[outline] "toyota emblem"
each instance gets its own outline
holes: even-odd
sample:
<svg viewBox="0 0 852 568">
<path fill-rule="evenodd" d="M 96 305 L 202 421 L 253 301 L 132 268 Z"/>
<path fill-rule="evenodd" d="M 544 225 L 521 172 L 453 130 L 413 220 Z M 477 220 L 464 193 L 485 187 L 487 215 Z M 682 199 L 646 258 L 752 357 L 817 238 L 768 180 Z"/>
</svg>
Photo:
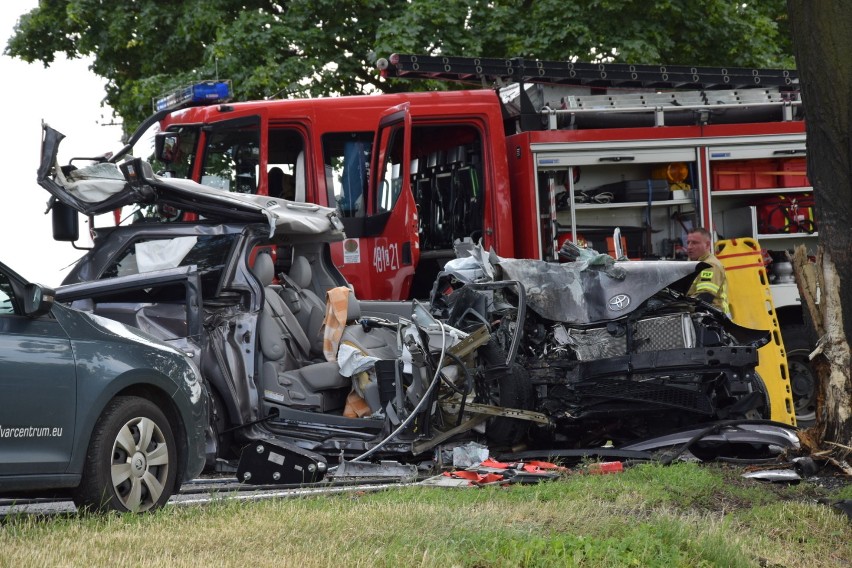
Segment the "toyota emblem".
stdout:
<svg viewBox="0 0 852 568">
<path fill-rule="evenodd" d="M 621 311 L 625 309 L 629 306 L 630 302 L 630 297 L 625 294 L 620 294 L 613 297 L 609 300 L 608 305 L 609 309 L 613 311 Z"/>
</svg>

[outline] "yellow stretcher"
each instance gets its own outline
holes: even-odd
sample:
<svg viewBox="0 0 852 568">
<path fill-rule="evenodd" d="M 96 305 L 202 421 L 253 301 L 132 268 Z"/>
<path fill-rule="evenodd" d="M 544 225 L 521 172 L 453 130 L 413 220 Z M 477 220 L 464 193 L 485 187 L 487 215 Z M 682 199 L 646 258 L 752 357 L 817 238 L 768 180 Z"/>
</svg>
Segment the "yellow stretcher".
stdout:
<svg viewBox="0 0 852 568">
<path fill-rule="evenodd" d="M 796 421 L 788 370 L 786 354 L 769 286 L 769 282 L 758 242 L 753 237 L 718 241 L 716 245 L 716 255 L 725 268 L 728 287 L 728 297 L 732 320 L 739 325 L 755 329 L 765 329 L 771 331 L 771 341 L 758 350 L 759 360 L 757 371 L 765 383 L 770 405 L 770 419 L 796 426 Z"/>
</svg>

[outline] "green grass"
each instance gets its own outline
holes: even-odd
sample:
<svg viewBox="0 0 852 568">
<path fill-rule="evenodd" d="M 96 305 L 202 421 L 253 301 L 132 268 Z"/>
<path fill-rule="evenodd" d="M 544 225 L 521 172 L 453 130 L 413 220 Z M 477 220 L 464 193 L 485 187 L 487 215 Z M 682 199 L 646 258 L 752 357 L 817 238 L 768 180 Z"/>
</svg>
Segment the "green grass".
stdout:
<svg viewBox="0 0 852 568">
<path fill-rule="evenodd" d="M 379 492 L 248 503 L 222 501 L 206 507 L 170 508 L 148 516 L 118 515 L 42 519 L 20 516 L 0 526 L 0 566 L 241 566 L 368 566 L 376 568 L 410 566 L 472 567 L 601 566 L 849 566 L 852 550 L 849 520 L 816 501 L 816 497 L 847 498 L 849 487 L 831 494 L 810 488 L 766 485 L 742 479 L 737 470 L 688 464 L 668 466 L 640 466 L 612 476 L 571 475 L 562 480 L 541 485 L 458 489 L 416 487 Z"/>
</svg>

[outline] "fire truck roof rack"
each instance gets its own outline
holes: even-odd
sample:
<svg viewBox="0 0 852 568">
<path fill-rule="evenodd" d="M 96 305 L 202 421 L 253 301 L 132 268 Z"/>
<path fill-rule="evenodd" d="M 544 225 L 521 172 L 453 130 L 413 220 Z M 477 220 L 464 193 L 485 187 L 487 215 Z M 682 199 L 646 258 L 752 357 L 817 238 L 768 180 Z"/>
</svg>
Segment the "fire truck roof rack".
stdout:
<svg viewBox="0 0 852 568">
<path fill-rule="evenodd" d="M 578 85 L 593 87 L 697 89 L 737 89 L 759 87 L 784 87 L 797 88 L 798 78 L 795 70 L 728 67 L 641 65 L 614 63 L 579 63 L 518 58 L 502 59 L 494 58 L 431 56 L 404 54 L 393 54 L 387 59 L 379 59 L 378 66 L 384 77 L 416 78 L 501 84 L 506 81 Z"/>
<path fill-rule="evenodd" d="M 798 92 L 780 91 L 776 88 L 762 89 L 720 90 L 675 92 L 620 95 L 568 95 L 556 99 L 556 104 L 548 101 L 537 106 L 540 114 L 548 119 L 548 130 L 563 127 L 582 127 L 583 123 L 603 126 L 602 117 L 606 116 L 611 125 L 618 123 L 624 126 L 654 126 L 742 122 L 792 121 L 801 117 L 801 101 Z M 530 100 L 531 96 L 527 92 L 519 105 L 524 106 L 523 99 Z M 547 91 L 543 91 L 541 97 L 547 97 Z"/>
<path fill-rule="evenodd" d="M 649 65 L 576 63 L 515 58 L 505 59 L 394 54 L 377 62 L 382 75 L 388 77 L 432 79 L 466 82 L 498 87 L 508 131 L 565 128 L 587 128 L 611 126 L 657 126 L 727 122 L 792 120 L 800 117 L 801 104 L 797 73 L 793 70 Z"/>
</svg>

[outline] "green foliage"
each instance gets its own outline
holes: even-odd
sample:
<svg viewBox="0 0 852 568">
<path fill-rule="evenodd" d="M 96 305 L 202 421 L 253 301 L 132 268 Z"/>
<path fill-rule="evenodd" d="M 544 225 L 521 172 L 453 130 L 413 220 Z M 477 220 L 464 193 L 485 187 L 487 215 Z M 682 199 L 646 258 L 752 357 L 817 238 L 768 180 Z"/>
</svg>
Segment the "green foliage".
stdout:
<svg viewBox="0 0 852 568">
<path fill-rule="evenodd" d="M 468 0 L 292 0 L 194 0 L 166 3 L 150 0 L 103 2 L 92 0 L 52 0 L 22 16 L 4 52 L 29 62 L 52 63 L 59 52 L 71 57 L 94 56 L 93 71 L 108 80 L 106 101 L 123 120 L 129 132 L 150 113 L 152 96 L 199 79 L 231 78 L 239 100 L 289 96 L 303 96 L 446 88 L 445 83 L 380 80 L 374 62 L 394 52 L 590 61 L 606 59 L 622 62 L 771 67 L 793 65 L 783 0 L 740 3 L 723 0 L 696 2 L 689 0 L 539 0 L 535 2 Z"/>
</svg>

